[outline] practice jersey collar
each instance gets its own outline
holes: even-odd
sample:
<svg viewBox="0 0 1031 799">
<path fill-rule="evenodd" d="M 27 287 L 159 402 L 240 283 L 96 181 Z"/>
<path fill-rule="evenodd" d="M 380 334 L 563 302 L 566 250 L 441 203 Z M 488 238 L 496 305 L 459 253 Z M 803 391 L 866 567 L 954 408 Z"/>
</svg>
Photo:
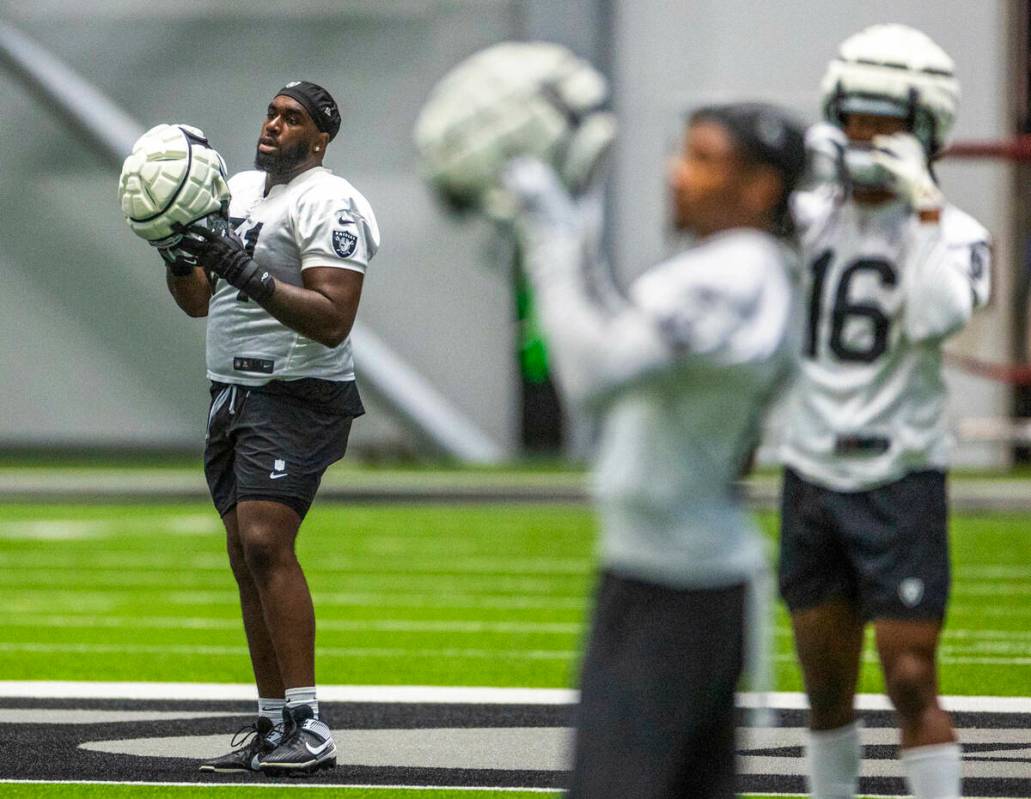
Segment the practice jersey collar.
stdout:
<svg viewBox="0 0 1031 799">
<path fill-rule="evenodd" d="M 263 196 L 268 198 L 287 190 L 308 180 L 319 174 L 325 173 L 332 174 L 331 170 L 323 166 L 316 166 L 299 174 L 285 184 L 277 184 L 270 188 Z"/>
</svg>

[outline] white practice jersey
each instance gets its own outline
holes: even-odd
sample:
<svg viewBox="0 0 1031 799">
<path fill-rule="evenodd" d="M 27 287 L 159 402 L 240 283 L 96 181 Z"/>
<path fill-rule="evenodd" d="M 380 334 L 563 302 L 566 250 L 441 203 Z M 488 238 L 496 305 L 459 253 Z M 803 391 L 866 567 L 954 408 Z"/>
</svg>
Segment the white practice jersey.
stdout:
<svg viewBox="0 0 1031 799">
<path fill-rule="evenodd" d="M 974 218 L 947 204 L 938 223 L 921 223 L 905 203 L 893 201 L 879 206 L 863 206 L 844 199 L 839 192 L 828 187 L 797 197 L 797 214 L 803 227 L 803 277 L 806 317 L 800 373 L 794 389 L 782 454 L 783 462 L 809 481 L 837 491 L 865 490 L 894 481 L 915 470 L 947 468 L 949 443 L 944 417 L 945 403 L 941 349 L 943 340 L 963 327 L 975 311 L 989 300 L 991 255 L 989 234 Z"/>
<path fill-rule="evenodd" d="M 229 211 L 232 226 L 245 243 L 254 260 L 280 282 L 302 287 L 302 270 L 314 267 L 335 267 L 364 272 L 379 245 L 380 237 L 375 217 L 367 200 L 347 181 L 318 166 L 265 193 L 265 171 L 244 171 L 229 179 L 232 198 Z M 355 378 L 350 339 L 331 349 L 290 329 L 225 281 L 219 279 L 209 306 L 207 329 L 207 373 L 210 380 L 254 386 L 277 380 L 310 378 L 344 382 Z"/>
<path fill-rule="evenodd" d="M 655 267 L 636 280 L 622 305 L 603 308 L 581 263 L 584 244 L 558 228 L 538 228 L 525 234 L 527 265 L 559 385 L 570 401 L 600 416 L 601 433 L 592 486 L 602 519 L 601 558 L 604 567 L 625 576 L 675 588 L 710 588 L 744 583 L 766 567 L 761 535 L 734 487 L 757 440 L 765 409 L 792 372 L 798 338 L 792 334 L 794 293 L 789 264 L 795 256 L 770 235 L 747 229 L 724 232 Z"/>
</svg>

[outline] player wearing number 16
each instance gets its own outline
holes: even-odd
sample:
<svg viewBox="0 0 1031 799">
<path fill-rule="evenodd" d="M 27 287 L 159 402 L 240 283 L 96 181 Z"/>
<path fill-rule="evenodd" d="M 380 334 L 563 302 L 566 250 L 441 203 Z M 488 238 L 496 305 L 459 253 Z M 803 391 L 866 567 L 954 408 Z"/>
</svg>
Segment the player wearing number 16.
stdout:
<svg viewBox="0 0 1031 799">
<path fill-rule="evenodd" d="M 337 751 L 328 727 L 319 717 L 315 691 L 314 643 L 315 621 L 311 596 L 293 546 L 326 467 L 343 456 L 352 420 L 364 412 L 356 387 L 349 334 L 356 315 L 366 269 L 379 244 L 378 226 L 369 203 L 352 185 L 323 166 L 326 149 L 341 127 L 341 116 L 330 93 L 316 84 L 295 80 L 278 91 L 270 101 L 261 122 L 254 171 L 244 171 L 219 184 L 220 169 L 197 170 L 196 164 L 220 164 L 197 129 L 161 126 L 171 144 L 152 148 L 147 134 L 127 161 L 122 180 L 123 209 L 135 231 L 160 249 L 167 266 L 167 286 L 177 304 L 191 317 L 207 317 L 207 375 L 212 385 L 205 443 L 205 472 L 213 502 L 225 525 L 230 565 L 237 582 L 258 699 L 258 717 L 237 749 L 200 765 L 207 772 L 305 773 L 335 765 Z M 210 192 L 212 181 L 223 191 Z"/>
<path fill-rule="evenodd" d="M 917 799 L 947 799 L 960 793 L 960 751 L 948 716 L 938 703 L 935 655 L 949 590 L 945 472 L 949 460 L 940 346 L 989 299 L 990 241 L 981 224 L 945 200 L 931 169 L 951 129 L 960 93 L 950 57 L 923 33 L 901 25 L 877 25 L 845 40 L 822 81 L 825 123 L 810 130 L 806 142 L 828 183 L 797 198 L 808 316 L 800 369 L 784 445 L 780 590 L 792 614 L 796 644 L 811 707 L 809 743 L 810 787 L 814 798 L 849 797 L 856 794 L 861 742 L 853 705 L 866 623 L 873 625 L 887 692 L 898 714 L 903 771 Z"/>
</svg>

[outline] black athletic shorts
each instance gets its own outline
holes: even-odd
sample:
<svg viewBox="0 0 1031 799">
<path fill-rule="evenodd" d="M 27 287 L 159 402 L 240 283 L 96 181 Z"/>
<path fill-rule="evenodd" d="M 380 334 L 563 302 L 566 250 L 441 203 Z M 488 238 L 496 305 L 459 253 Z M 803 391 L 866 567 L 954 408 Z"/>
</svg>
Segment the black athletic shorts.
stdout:
<svg viewBox="0 0 1031 799">
<path fill-rule="evenodd" d="M 256 387 L 213 382 L 204 456 L 206 480 L 216 509 L 222 517 L 243 500 L 271 500 L 290 506 L 303 518 L 312 502 L 326 468 L 344 456 L 352 420 L 364 412 L 355 382 L 336 382 L 307 378 L 293 381 L 275 381 Z"/>
<path fill-rule="evenodd" d="M 840 492 L 813 485 L 788 468 L 784 475 L 782 494 L 779 585 L 782 597 L 793 613 L 842 597 L 856 605 L 863 619 L 942 619 L 945 614 L 950 582 L 947 524 L 946 476 L 940 471 L 917 471 L 885 486 L 866 491 Z"/>
<path fill-rule="evenodd" d="M 569 799 L 665 799 L 669 797 L 703 797 L 732 799 L 735 786 L 735 723 L 734 696 L 743 665 L 746 586 L 706 590 L 677 590 L 605 572 L 600 583 L 590 636 L 583 664 L 573 767 L 568 795 Z"/>
</svg>

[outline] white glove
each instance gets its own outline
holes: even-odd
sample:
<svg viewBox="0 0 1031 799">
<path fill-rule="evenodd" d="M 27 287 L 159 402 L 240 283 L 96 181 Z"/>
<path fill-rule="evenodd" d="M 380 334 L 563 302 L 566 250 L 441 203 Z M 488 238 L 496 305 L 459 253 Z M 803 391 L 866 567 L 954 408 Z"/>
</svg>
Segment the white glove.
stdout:
<svg viewBox="0 0 1031 799">
<path fill-rule="evenodd" d="M 944 203 L 944 196 L 931 175 L 926 152 L 920 141 L 911 133 L 901 132 L 895 134 L 874 136 L 872 142 L 872 159 L 888 174 L 889 184 L 888 188 L 905 201 L 919 214 L 935 214 L 940 211 Z"/>
<path fill-rule="evenodd" d="M 833 182 L 842 185 L 849 184 L 845 164 L 845 154 L 849 143 L 847 137 L 841 129 L 829 123 L 818 123 L 807 128 L 805 136 L 805 146 L 808 162 L 807 167 L 809 180 L 814 183 L 822 183 Z"/>
<path fill-rule="evenodd" d="M 551 228 L 571 232 L 579 230 L 581 218 L 575 201 L 553 168 L 536 158 L 524 156 L 512 159 L 503 171 L 501 183 L 503 189 L 512 199 L 517 213 L 517 222 L 544 225 Z"/>
<path fill-rule="evenodd" d="M 599 187 L 587 195 L 574 197 L 553 167 L 535 158 L 523 156 L 511 160 L 501 175 L 501 190 L 512 204 L 514 211 L 512 222 L 525 254 L 524 268 L 537 280 L 562 279 L 563 275 L 578 273 L 584 268 L 594 268 L 601 260 L 601 242 L 604 220 L 603 195 Z"/>
</svg>

